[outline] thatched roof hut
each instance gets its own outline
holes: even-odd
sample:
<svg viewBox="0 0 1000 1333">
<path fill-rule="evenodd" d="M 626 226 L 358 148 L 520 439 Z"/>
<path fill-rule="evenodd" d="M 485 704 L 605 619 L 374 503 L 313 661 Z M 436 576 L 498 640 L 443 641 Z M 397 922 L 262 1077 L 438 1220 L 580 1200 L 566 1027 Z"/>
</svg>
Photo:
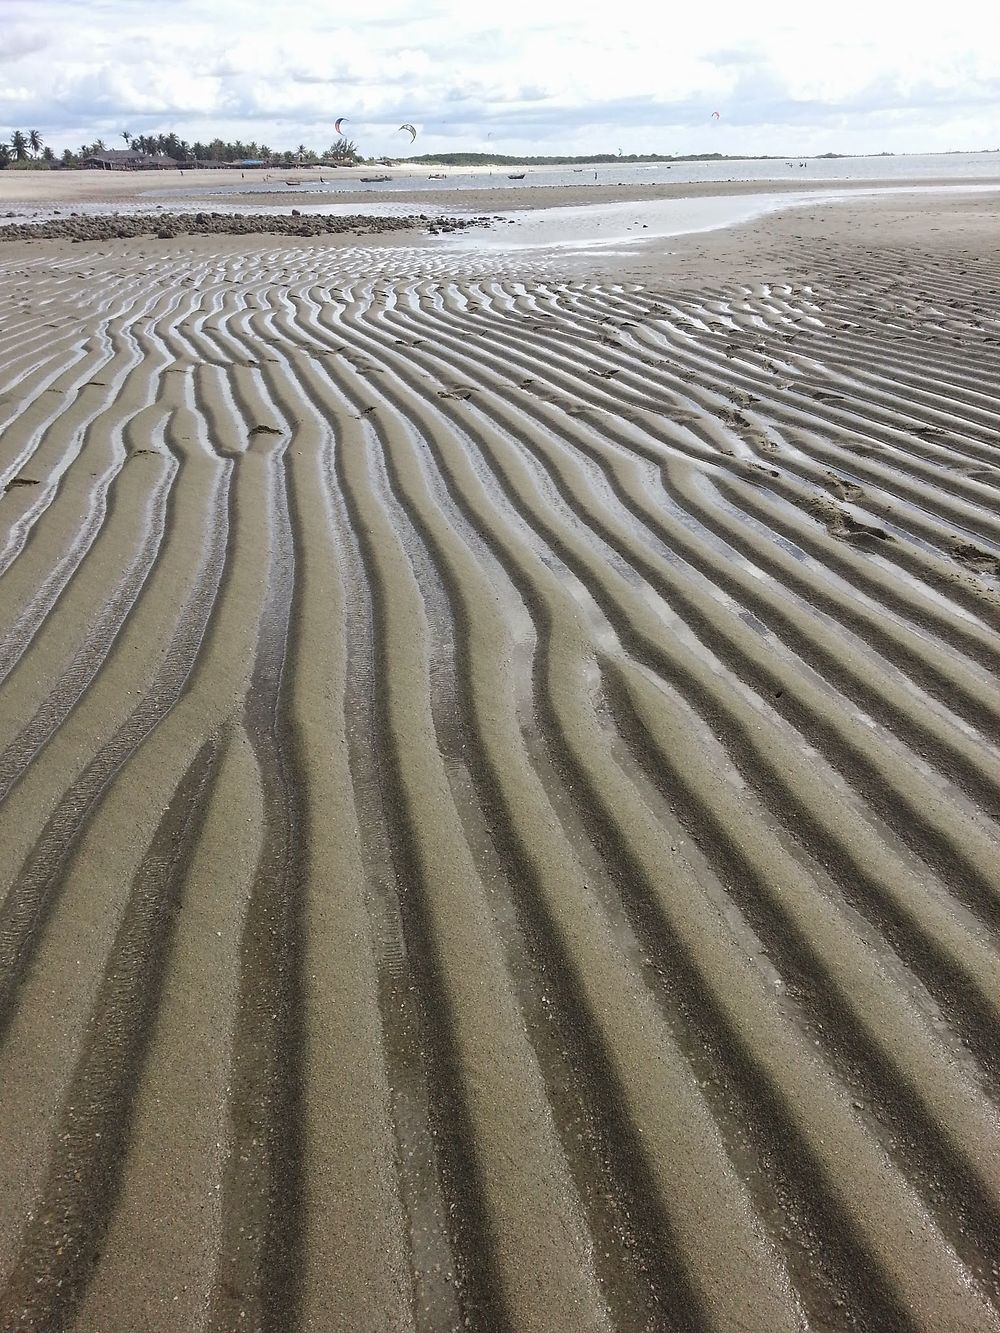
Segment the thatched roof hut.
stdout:
<svg viewBox="0 0 1000 1333">
<path fill-rule="evenodd" d="M 152 155 L 133 150 L 107 150 L 89 155 L 82 159 L 81 165 L 86 168 L 108 170 L 152 170 L 175 169 L 181 164 L 165 154 Z"/>
</svg>

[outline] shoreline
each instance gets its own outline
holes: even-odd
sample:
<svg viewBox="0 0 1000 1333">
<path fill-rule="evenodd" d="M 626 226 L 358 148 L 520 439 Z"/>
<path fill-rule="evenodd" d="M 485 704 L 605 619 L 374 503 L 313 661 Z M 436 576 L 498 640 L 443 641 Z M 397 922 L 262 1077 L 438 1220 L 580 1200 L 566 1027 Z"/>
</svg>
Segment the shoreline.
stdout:
<svg viewBox="0 0 1000 1333">
<path fill-rule="evenodd" d="M 841 237 L 867 237 L 877 243 L 891 230 L 906 242 L 945 249 L 967 233 L 976 243 L 988 243 L 995 220 L 997 191 L 992 185 L 859 187 L 851 190 L 786 190 L 762 194 L 754 187 L 732 191 L 727 187 L 638 200 L 615 198 L 606 201 L 480 214 L 408 213 L 406 203 L 390 214 L 374 211 L 351 218 L 348 204 L 330 206 L 344 212 L 293 211 L 291 204 L 282 204 L 286 212 L 260 215 L 214 213 L 193 203 L 178 217 L 177 237 L 159 237 L 160 221 L 171 216 L 165 207 L 146 203 L 133 215 L 120 202 L 113 211 L 52 218 L 67 239 L 46 239 L 33 230 L 39 223 L 24 223 L 21 236 L 0 241 L 4 254 L 113 253 L 141 244 L 162 255 L 179 246 L 182 254 L 248 252 L 273 234 L 295 248 L 322 240 L 323 248 L 356 250 L 366 271 L 381 265 L 391 268 L 402 251 L 438 270 L 515 269 L 520 262 L 535 271 L 647 277 L 684 271 L 711 277 L 714 266 L 730 267 L 779 250 L 791 239 L 800 247 L 811 236 L 823 246 L 827 219 Z M 73 239 L 76 226 L 84 233 L 93 225 L 93 236 Z M 475 196 L 476 203 L 493 203 L 488 191 Z M 114 235 L 119 229 L 137 233 L 125 238 Z"/>
<path fill-rule="evenodd" d="M 454 178 L 489 174 L 452 169 L 443 182 L 429 190 L 361 188 L 359 168 L 346 169 L 328 182 L 337 187 L 326 194 L 327 201 L 348 204 L 383 199 L 398 203 L 444 204 L 454 208 L 478 208 L 484 196 L 490 209 L 547 207 L 564 203 L 608 202 L 760 192 L 778 193 L 830 189 L 910 188 L 941 184 L 961 186 L 1000 185 L 1000 161 L 993 176 L 880 178 L 864 179 L 763 177 L 745 180 L 733 179 L 617 183 L 607 180 L 583 185 L 570 180 L 539 184 L 529 178 L 525 185 L 470 189 L 451 185 Z M 296 173 L 246 172 L 249 182 L 206 180 L 191 172 L 126 173 L 85 171 L 0 172 L 0 210 L 48 205 L 125 202 L 154 204 L 168 199 L 206 206 L 211 199 L 256 203 L 268 192 L 292 205 L 316 201 L 318 191 L 289 189 L 282 183 Z M 426 172 L 393 168 L 401 179 L 426 179 Z M 299 183 L 319 186 L 318 175 L 306 175 Z M 352 181 L 357 189 L 342 188 Z"/>
</svg>

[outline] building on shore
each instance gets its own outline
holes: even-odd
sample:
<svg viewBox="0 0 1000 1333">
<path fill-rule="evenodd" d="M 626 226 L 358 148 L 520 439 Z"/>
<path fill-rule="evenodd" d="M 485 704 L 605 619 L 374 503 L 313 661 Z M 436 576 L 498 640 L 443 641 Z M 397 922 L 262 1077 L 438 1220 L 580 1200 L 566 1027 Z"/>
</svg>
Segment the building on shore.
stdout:
<svg viewBox="0 0 1000 1333">
<path fill-rule="evenodd" d="M 142 170 L 157 170 L 176 169 L 185 165 L 164 154 L 153 155 L 133 150 L 105 150 L 99 153 L 89 154 L 81 160 L 81 167 L 89 169 L 127 171 Z"/>
</svg>

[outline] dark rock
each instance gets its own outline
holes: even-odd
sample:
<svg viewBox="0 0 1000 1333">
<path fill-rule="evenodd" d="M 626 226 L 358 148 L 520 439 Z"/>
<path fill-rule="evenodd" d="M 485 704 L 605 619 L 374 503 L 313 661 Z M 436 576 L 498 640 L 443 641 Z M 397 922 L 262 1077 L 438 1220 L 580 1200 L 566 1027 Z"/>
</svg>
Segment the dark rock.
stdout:
<svg viewBox="0 0 1000 1333">
<path fill-rule="evenodd" d="M 472 225 L 489 225 L 485 219 L 443 218 L 431 219 L 426 215 L 410 215 L 395 217 L 337 216 L 303 218 L 299 209 L 293 216 L 260 214 L 227 215 L 216 213 L 173 213 L 160 209 L 157 214 L 119 214 L 98 216 L 77 213 L 32 224 L 26 222 L 0 227 L 0 240 L 67 239 L 73 241 L 109 241 L 151 236 L 166 240 L 193 234 L 248 236 L 253 235 L 294 235 L 307 236 L 364 234 L 369 235 L 410 230 L 430 224 L 434 230 L 456 230 Z"/>
</svg>

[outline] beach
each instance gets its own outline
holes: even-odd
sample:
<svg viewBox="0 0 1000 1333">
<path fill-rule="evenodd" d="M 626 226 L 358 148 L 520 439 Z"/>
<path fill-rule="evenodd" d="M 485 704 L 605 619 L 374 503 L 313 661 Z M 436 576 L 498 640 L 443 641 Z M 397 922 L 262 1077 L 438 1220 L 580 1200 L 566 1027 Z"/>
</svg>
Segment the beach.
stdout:
<svg viewBox="0 0 1000 1333">
<path fill-rule="evenodd" d="M 442 192 L 441 208 L 492 224 L 433 236 L 425 225 L 313 236 L 212 234 L 8 240 L 0 252 L 0 1097 L 0 1329 L 761 1330 L 1000 1330 L 1000 780 L 1000 191 L 796 184 L 636 187 Z M 0 173 L 0 211 L 212 205 L 113 173 Z M 265 206 L 253 191 L 226 199 L 234 209 Z"/>
</svg>

